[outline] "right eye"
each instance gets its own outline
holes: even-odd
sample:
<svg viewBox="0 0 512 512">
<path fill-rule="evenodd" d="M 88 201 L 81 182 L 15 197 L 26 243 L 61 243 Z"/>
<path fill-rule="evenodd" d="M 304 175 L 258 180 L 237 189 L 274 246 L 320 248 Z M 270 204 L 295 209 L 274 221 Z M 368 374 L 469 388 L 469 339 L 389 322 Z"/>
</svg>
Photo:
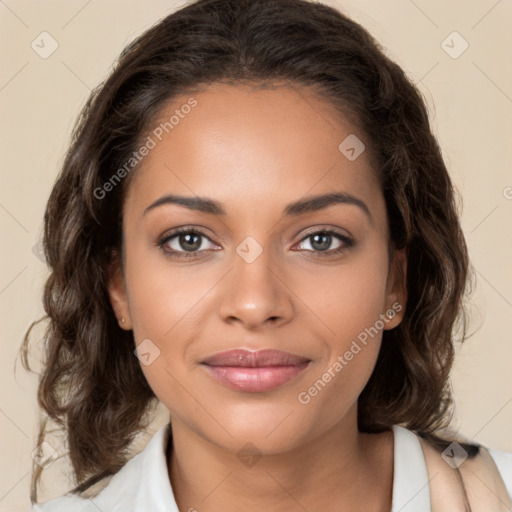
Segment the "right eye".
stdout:
<svg viewBox="0 0 512 512">
<path fill-rule="evenodd" d="M 208 249 L 208 244 L 202 243 L 207 241 L 213 242 L 203 233 L 195 229 L 187 228 L 180 228 L 167 234 L 158 241 L 157 245 L 161 248 L 165 255 L 175 258 L 194 258 L 198 257 L 198 253 L 201 253 Z"/>
</svg>

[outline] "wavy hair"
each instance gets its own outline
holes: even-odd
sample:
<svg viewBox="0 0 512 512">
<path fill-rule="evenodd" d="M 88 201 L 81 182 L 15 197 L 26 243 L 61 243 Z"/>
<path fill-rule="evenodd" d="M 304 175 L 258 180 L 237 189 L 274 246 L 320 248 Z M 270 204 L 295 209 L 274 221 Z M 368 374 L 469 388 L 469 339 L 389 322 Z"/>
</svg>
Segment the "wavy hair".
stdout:
<svg viewBox="0 0 512 512">
<path fill-rule="evenodd" d="M 468 315 L 464 301 L 472 270 L 457 210 L 457 196 L 430 125 L 424 98 L 410 79 L 363 27 L 328 5 L 304 0 L 199 0 L 186 5 L 155 24 L 123 49 L 110 75 L 91 93 L 76 122 L 69 149 L 45 209 L 43 247 L 50 273 L 45 285 L 43 299 L 46 315 L 28 328 L 21 349 L 24 366 L 29 370 L 28 355 L 30 331 L 39 321 L 48 321 L 42 342 L 44 355 L 38 388 L 38 404 L 48 417 L 39 424 L 39 443 L 45 439 L 47 418 L 65 431 L 77 494 L 116 472 L 126 463 L 134 436 L 148 424 L 148 410 L 157 400 L 134 356 L 134 334 L 120 329 L 107 295 L 107 267 L 121 250 L 122 203 L 136 167 L 102 200 L 97 193 L 137 150 L 162 108 L 176 96 L 215 83 L 266 85 L 281 82 L 314 89 L 362 131 L 384 194 L 390 229 L 390 247 L 406 250 L 408 265 L 406 284 L 408 298 L 402 322 L 393 330 L 385 331 L 376 366 L 358 401 L 358 428 L 365 432 L 381 432 L 398 423 L 430 440 L 438 448 L 444 446 L 441 431 L 449 426 L 454 408 L 448 377 L 454 359 L 455 330 L 461 328 L 461 343 L 467 336 Z M 35 467 L 32 475 L 31 498 L 36 501 L 41 468 Z M 471 456 L 479 450 L 466 445 Z"/>
</svg>

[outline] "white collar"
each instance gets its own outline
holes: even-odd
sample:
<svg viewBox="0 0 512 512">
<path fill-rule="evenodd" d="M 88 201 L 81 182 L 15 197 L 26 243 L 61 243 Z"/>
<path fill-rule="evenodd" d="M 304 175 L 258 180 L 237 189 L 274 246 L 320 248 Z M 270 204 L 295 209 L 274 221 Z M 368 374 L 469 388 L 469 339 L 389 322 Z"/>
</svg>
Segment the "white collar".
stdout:
<svg viewBox="0 0 512 512">
<path fill-rule="evenodd" d="M 68 493 L 64 496 L 35 506 L 33 511 L 50 512 L 69 512 L 71 505 L 74 512 L 145 512 L 179 512 L 170 483 L 165 452 L 170 431 L 170 423 L 157 430 L 144 449 L 127 462 L 111 479 L 108 484 L 96 497 L 85 499 Z M 416 434 L 402 427 L 393 426 L 394 442 L 394 459 L 392 512 L 427 512 L 431 510 L 429 485 L 427 469 L 421 446 Z"/>
<path fill-rule="evenodd" d="M 428 475 L 425 461 L 419 440 L 415 434 L 407 429 L 399 426 L 393 426 L 394 442 L 393 499 L 391 512 L 423 512 L 431 510 Z M 166 425 L 158 430 L 144 451 L 146 455 L 143 464 L 139 489 L 135 499 L 134 512 L 143 512 L 149 510 L 156 512 L 179 512 L 169 479 L 165 451 L 168 431 Z"/>
<path fill-rule="evenodd" d="M 393 487 L 392 512 L 430 512 L 431 508 L 429 479 L 425 460 L 419 440 L 415 433 L 405 428 L 396 425 L 392 427 L 394 435 L 394 468 Z"/>
</svg>

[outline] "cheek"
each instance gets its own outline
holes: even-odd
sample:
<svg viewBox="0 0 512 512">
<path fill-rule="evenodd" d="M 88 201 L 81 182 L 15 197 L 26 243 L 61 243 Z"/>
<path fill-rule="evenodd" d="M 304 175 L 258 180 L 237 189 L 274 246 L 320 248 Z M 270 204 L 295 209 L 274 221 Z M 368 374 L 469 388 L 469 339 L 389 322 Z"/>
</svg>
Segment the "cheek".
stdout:
<svg viewBox="0 0 512 512">
<path fill-rule="evenodd" d="M 129 299 L 129 305 L 135 342 L 137 346 L 144 347 L 144 352 L 151 354 L 146 362 L 140 357 L 141 363 L 152 361 L 149 365 L 141 364 L 142 369 L 150 385 L 158 396 L 161 389 L 168 388 L 172 380 L 172 376 L 184 371 L 176 362 L 183 362 L 186 350 L 186 340 L 193 328 L 194 307 L 198 307 L 201 297 L 205 292 L 205 281 L 194 277 L 192 266 L 190 270 L 172 271 L 170 263 L 155 251 L 142 248 L 138 244 L 127 245 L 127 253 L 125 273 Z M 188 330 L 189 334 L 183 335 Z"/>
<path fill-rule="evenodd" d="M 336 267 L 318 266 L 314 273 L 303 274 L 294 286 L 294 291 L 302 300 L 310 311 L 312 320 L 323 328 L 324 338 L 330 347 L 340 353 L 348 349 L 351 341 L 361 335 L 364 339 L 364 332 L 375 326 L 386 309 L 387 260 L 385 247 L 382 243 L 362 250 Z M 382 329 L 381 321 L 376 325 Z"/>
<path fill-rule="evenodd" d="M 198 267 L 192 266 L 184 266 L 178 269 L 172 267 L 172 263 L 159 254 L 149 254 L 135 248 L 132 252 L 126 266 L 126 275 L 129 294 L 130 309 L 133 319 L 133 328 L 136 340 L 153 337 L 160 340 L 171 338 L 177 329 L 183 329 L 182 323 L 190 322 L 190 318 L 194 313 L 194 308 L 198 307 L 202 297 L 210 286 L 205 276 L 199 276 Z"/>
<path fill-rule="evenodd" d="M 141 368 L 150 386 L 160 401 L 175 415 L 194 416 L 193 404 L 184 386 L 189 376 L 188 355 L 189 341 L 194 338 L 196 309 L 201 306 L 200 298 L 205 294 L 205 280 L 198 279 L 187 272 L 170 272 L 168 266 L 159 263 L 152 265 L 132 266 L 131 272 L 127 269 L 127 284 L 130 291 L 130 308 L 136 345 L 141 346 L 145 343 L 149 348 L 151 363 L 146 365 L 141 357 Z"/>
<path fill-rule="evenodd" d="M 386 247 L 382 244 L 360 253 L 359 257 L 352 260 L 352 264 L 341 265 L 334 271 L 325 269 L 316 273 L 303 281 L 298 294 L 307 298 L 305 302 L 312 313 L 312 321 L 321 326 L 322 338 L 328 356 L 319 361 L 308 387 L 303 389 L 304 394 L 300 404 L 330 402 L 332 417 L 338 416 L 347 405 L 355 401 L 370 377 L 379 353 L 383 328 L 385 324 L 382 315 L 386 310 L 385 298 L 387 273 Z"/>
</svg>

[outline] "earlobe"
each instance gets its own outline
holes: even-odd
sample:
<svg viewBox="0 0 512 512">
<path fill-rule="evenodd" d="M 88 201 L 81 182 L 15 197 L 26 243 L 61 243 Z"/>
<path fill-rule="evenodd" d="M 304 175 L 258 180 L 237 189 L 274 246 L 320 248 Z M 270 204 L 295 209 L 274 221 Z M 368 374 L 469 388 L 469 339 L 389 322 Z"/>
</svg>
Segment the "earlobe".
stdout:
<svg viewBox="0 0 512 512">
<path fill-rule="evenodd" d="M 107 283 L 107 289 L 110 301 L 120 327 L 125 330 L 132 330 L 132 325 L 124 277 L 117 253 L 112 256 L 111 263 L 106 267 Z"/>
</svg>

